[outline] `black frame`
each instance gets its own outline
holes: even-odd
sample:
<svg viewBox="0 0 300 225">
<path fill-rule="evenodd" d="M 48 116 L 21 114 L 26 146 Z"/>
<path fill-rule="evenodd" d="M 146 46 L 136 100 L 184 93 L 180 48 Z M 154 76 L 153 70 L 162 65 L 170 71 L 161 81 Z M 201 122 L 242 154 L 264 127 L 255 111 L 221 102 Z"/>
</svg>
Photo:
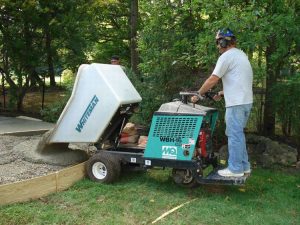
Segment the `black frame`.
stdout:
<svg viewBox="0 0 300 225">
<path fill-rule="evenodd" d="M 184 161 L 182 160 L 159 159 L 151 158 L 144 158 L 144 148 L 120 147 L 116 147 L 118 148 L 113 148 L 105 150 L 98 150 L 100 151 L 104 151 L 110 154 L 114 155 L 120 159 L 122 163 L 127 164 L 133 164 L 140 167 L 144 169 L 149 169 L 155 167 L 183 169 L 187 169 L 191 170 L 196 179 L 199 184 L 210 184 L 233 185 L 244 185 L 248 176 L 238 177 L 222 177 L 217 174 L 219 167 L 215 167 L 213 171 L 205 177 L 201 176 L 197 176 L 197 171 L 202 171 L 203 163 L 199 160 Z M 147 161 L 152 163 L 147 165 Z M 134 161 L 131 160 L 134 159 Z"/>
</svg>

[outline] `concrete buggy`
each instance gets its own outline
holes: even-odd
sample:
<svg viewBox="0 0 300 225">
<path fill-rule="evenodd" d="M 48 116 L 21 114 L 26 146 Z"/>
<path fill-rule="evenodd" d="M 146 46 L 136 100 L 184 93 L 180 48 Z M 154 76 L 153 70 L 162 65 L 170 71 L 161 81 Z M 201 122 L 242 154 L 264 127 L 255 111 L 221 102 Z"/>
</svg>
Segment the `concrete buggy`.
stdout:
<svg viewBox="0 0 300 225">
<path fill-rule="evenodd" d="M 72 94 L 49 139 L 48 144 L 85 142 L 92 143 L 97 147 L 97 151 L 87 161 L 86 168 L 88 176 L 91 180 L 102 183 L 110 183 L 116 181 L 120 175 L 123 167 L 142 169 L 161 168 L 171 168 L 174 182 L 182 186 L 190 187 L 200 184 L 219 184 L 240 185 L 244 184 L 247 178 L 246 176 L 237 178 L 231 177 L 222 177 L 217 174 L 219 167 L 218 158 L 212 149 L 212 138 L 219 112 L 214 108 L 207 107 L 196 104 L 189 103 L 188 98 L 196 92 L 180 92 L 181 99 L 162 104 L 158 111 L 154 112 L 146 146 L 144 147 L 122 145 L 120 141 L 121 133 L 126 123 L 138 107 L 142 99 L 120 66 L 103 64 L 92 64 L 90 65 L 83 65 L 79 68 Z M 211 168 L 210 173 L 204 175 L 207 168 Z"/>
</svg>

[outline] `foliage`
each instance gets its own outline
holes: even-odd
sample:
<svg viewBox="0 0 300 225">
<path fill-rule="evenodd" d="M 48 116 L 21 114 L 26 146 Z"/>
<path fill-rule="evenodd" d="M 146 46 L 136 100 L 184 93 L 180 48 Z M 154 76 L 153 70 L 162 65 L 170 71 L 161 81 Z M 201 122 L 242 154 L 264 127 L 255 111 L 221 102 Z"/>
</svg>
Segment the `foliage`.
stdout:
<svg viewBox="0 0 300 225">
<path fill-rule="evenodd" d="M 73 86 L 75 79 L 75 75 L 72 70 L 68 69 L 66 70 L 64 70 L 61 75 L 61 77 L 63 81 L 63 85 L 64 85 L 69 89 L 71 89 Z"/>
<path fill-rule="evenodd" d="M 149 224 L 164 213 L 187 201 L 194 200 L 168 215 L 156 224 L 228 224 L 232 225 L 239 224 L 296 224 L 300 220 L 299 207 L 300 190 L 299 185 L 300 179 L 299 174 L 292 175 L 285 172 L 256 169 L 248 180 L 246 186 L 241 187 L 233 186 L 223 186 L 203 185 L 195 189 L 186 189 L 176 186 L 170 179 L 170 170 L 150 170 L 145 173 L 135 172 L 123 174 L 119 182 L 109 185 L 104 185 L 87 180 L 82 180 L 66 191 L 55 194 L 30 202 L 0 207 L 1 224 L 110 224 Z"/>
<path fill-rule="evenodd" d="M 129 15 L 130 1 L 121 1 L 116 0 L 108 2 L 104 1 L 103 4 L 97 4 L 95 0 L 94 5 L 98 7 L 93 7 L 92 12 L 93 16 L 95 20 L 94 28 L 98 34 L 97 41 L 91 43 L 91 47 L 88 53 L 90 55 L 91 61 L 101 63 L 110 63 L 111 55 L 117 55 L 120 57 L 122 65 L 126 66 L 130 65 L 129 53 Z"/>
<path fill-rule="evenodd" d="M 103 15 L 101 12 L 111 4 L 115 4 L 115 1 L 75 1 L 71 0 L 61 1 L 38 1 L 34 0 L 18 1 L 14 1 L 0 0 L 0 53 L 1 59 L 0 64 L 1 72 L 10 86 L 16 90 L 14 94 L 18 101 L 18 110 L 22 110 L 23 99 L 30 86 L 36 86 L 37 82 L 42 87 L 40 68 L 47 68 L 47 76 L 50 76 L 51 85 L 55 85 L 54 74 L 55 76 L 55 68 L 67 68 L 74 69 L 79 67 L 79 65 L 89 61 L 91 53 L 100 36 L 105 40 L 105 34 L 99 32 L 106 32 L 98 29 L 103 19 L 94 15 Z M 106 11 L 106 17 L 110 11 Z"/>
<path fill-rule="evenodd" d="M 57 122 L 62 112 L 70 97 L 72 92 L 75 79 L 75 76 L 72 70 L 63 70 L 62 75 L 63 82 L 62 84 L 65 90 L 65 96 L 61 97 L 59 101 L 55 101 L 46 106 L 40 113 L 44 121 L 55 123 Z"/>
<path fill-rule="evenodd" d="M 59 101 L 53 103 L 46 107 L 42 110 L 41 111 L 41 115 L 44 121 L 55 123 L 56 123 L 64 108 L 68 100 L 67 96 L 66 98 L 64 98 Z"/>
<path fill-rule="evenodd" d="M 8 103 L 8 109 L 10 110 L 14 110 L 17 103 L 17 101 L 16 90 L 14 88 L 10 88 L 7 93 L 10 97 Z"/>
<path fill-rule="evenodd" d="M 194 15 L 188 13 L 189 9 L 185 3 L 169 2 L 170 3 L 161 2 L 141 1 L 141 10 L 143 14 L 143 28 L 140 33 L 139 44 L 139 49 L 142 60 L 139 67 L 143 75 L 143 80 L 146 84 L 146 90 L 143 90 L 142 96 L 146 103 L 145 107 L 149 112 L 146 121 L 150 120 L 153 111 L 157 110 L 162 103 L 170 101 L 178 96 L 179 92 L 185 90 L 195 90 L 195 85 L 199 71 L 195 66 L 188 63 L 194 60 L 190 56 L 194 51 L 193 46 L 195 42 L 196 35 L 196 31 L 192 32 L 193 28 Z"/>
<path fill-rule="evenodd" d="M 148 124 L 149 118 L 149 114 L 151 114 L 153 113 L 149 110 L 147 110 L 151 107 L 147 107 L 147 104 L 150 104 L 144 98 L 144 96 L 148 96 L 147 93 L 148 90 L 147 85 L 145 82 L 141 82 L 141 81 L 137 75 L 130 69 L 125 69 L 125 72 L 128 77 L 138 92 L 142 97 L 142 102 L 140 103 L 138 112 L 134 113 L 130 120 L 134 123 L 144 125 L 149 126 L 149 122 Z"/>
<path fill-rule="evenodd" d="M 300 87 L 300 74 L 296 74 L 298 75 L 275 85 L 273 91 L 275 96 L 278 96 L 274 100 L 274 105 L 278 116 L 278 120 L 280 121 L 282 129 L 283 134 L 289 136 L 293 134 L 300 138 L 300 104 L 299 100 L 300 92 L 299 85 Z"/>
<path fill-rule="evenodd" d="M 230 27 L 237 36 L 238 46 L 249 56 L 254 72 L 254 88 L 265 89 L 265 97 L 256 99 L 252 119 L 258 132 L 263 131 L 272 136 L 276 121 L 283 121 L 276 99 L 285 99 L 285 93 L 276 91 L 283 81 L 296 82 L 292 77 L 299 72 L 299 48 L 300 44 L 299 27 L 299 1 L 289 0 L 272 0 L 245 1 L 235 0 L 225 1 L 221 0 L 157 1 L 139 0 L 139 7 L 138 44 L 140 77 L 134 81 L 143 97 L 141 111 L 135 119 L 149 125 L 153 113 L 163 103 L 178 97 L 178 92 L 185 90 L 197 90 L 204 80 L 210 75 L 218 56 L 214 38 L 216 31 L 220 28 Z M 82 63 L 108 63 L 111 55 L 119 55 L 124 66 L 130 65 L 130 1 L 111 0 L 107 1 L 100 0 L 78 1 L 69 0 L 63 1 L 39 1 L 35 0 L 17 1 L 0 0 L 0 68 L 13 95 L 11 105 L 15 103 L 20 111 L 22 107 L 22 101 L 27 91 L 33 86 L 42 86 L 42 74 L 39 68 L 46 68 L 46 76 L 51 78 L 57 69 L 63 70 L 68 69 L 75 71 Z M 292 99 L 296 99 L 296 91 L 291 91 Z M 220 84 L 217 89 L 222 89 Z"/>
<path fill-rule="evenodd" d="M 141 8 L 143 23 L 143 28 L 140 33 L 139 43 L 140 55 L 143 61 L 140 65 L 149 88 L 154 91 L 148 95 L 158 95 L 152 105 L 152 110 L 169 96 L 175 93 L 176 88 L 171 88 L 177 86 L 185 88 L 196 88 L 200 86 L 190 77 L 198 76 L 197 81 L 203 79 L 201 71 L 209 75 L 217 58 L 217 53 L 214 40 L 215 32 L 220 28 L 230 27 L 237 36 L 238 47 L 245 51 L 251 62 L 254 73 L 254 86 L 260 88 L 266 88 L 265 109 L 261 108 L 259 102 L 255 102 L 256 123 L 258 123 L 258 132 L 271 126 L 269 134 L 271 136 L 273 127 L 272 116 L 276 110 L 272 101 L 276 98 L 272 88 L 277 82 L 283 68 L 299 71 L 299 55 L 297 51 L 300 42 L 299 37 L 299 13 L 297 9 L 299 2 L 278 0 L 274 1 L 211 1 L 205 0 L 203 1 L 166 1 L 162 2 L 152 1 L 142 1 Z M 185 80 L 178 80 L 178 77 L 184 75 Z M 160 91 L 164 89 L 164 96 L 159 96 Z M 264 115 L 264 121 L 260 120 Z"/>
</svg>

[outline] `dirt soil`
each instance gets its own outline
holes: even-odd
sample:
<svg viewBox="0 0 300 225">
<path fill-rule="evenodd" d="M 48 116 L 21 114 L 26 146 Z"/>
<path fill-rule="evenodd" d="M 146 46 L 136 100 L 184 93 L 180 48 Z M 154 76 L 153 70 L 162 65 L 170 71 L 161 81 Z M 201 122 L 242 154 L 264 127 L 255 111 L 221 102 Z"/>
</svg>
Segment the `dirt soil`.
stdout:
<svg viewBox="0 0 300 225">
<path fill-rule="evenodd" d="M 14 147 L 19 144 L 25 141 L 35 141 L 41 138 L 43 135 L 28 136 L 24 136 L 20 137 L 12 136 L 0 135 L 0 185 L 28 179 L 39 176 L 42 176 L 61 169 L 65 166 L 59 166 L 30 162 L 25 160 L 22 154 L 14 151 Z"/>
</svg>

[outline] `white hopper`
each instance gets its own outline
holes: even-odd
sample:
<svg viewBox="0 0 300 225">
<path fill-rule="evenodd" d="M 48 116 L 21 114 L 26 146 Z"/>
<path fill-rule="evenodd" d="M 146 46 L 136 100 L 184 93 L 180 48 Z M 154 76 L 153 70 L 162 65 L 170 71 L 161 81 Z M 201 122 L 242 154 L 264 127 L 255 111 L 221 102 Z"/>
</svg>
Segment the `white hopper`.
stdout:
<svg viewBox="0 0 300 225">
<path fill-rule="evenodd" d="M 80 66 L 73 89 L 72 94 L 59 119 L 47 143 L 59 143 L 82 142 L 87 142 L 91 143 L 97 142 L 110 122 L 112 118 L 122 104 L 123 105 L 137 103 L 142 100 L 140 96 L 122 69 L 120 65 L 98 64 L 93 64 L 89 65 L 85 64 Z"/>
</svg>

